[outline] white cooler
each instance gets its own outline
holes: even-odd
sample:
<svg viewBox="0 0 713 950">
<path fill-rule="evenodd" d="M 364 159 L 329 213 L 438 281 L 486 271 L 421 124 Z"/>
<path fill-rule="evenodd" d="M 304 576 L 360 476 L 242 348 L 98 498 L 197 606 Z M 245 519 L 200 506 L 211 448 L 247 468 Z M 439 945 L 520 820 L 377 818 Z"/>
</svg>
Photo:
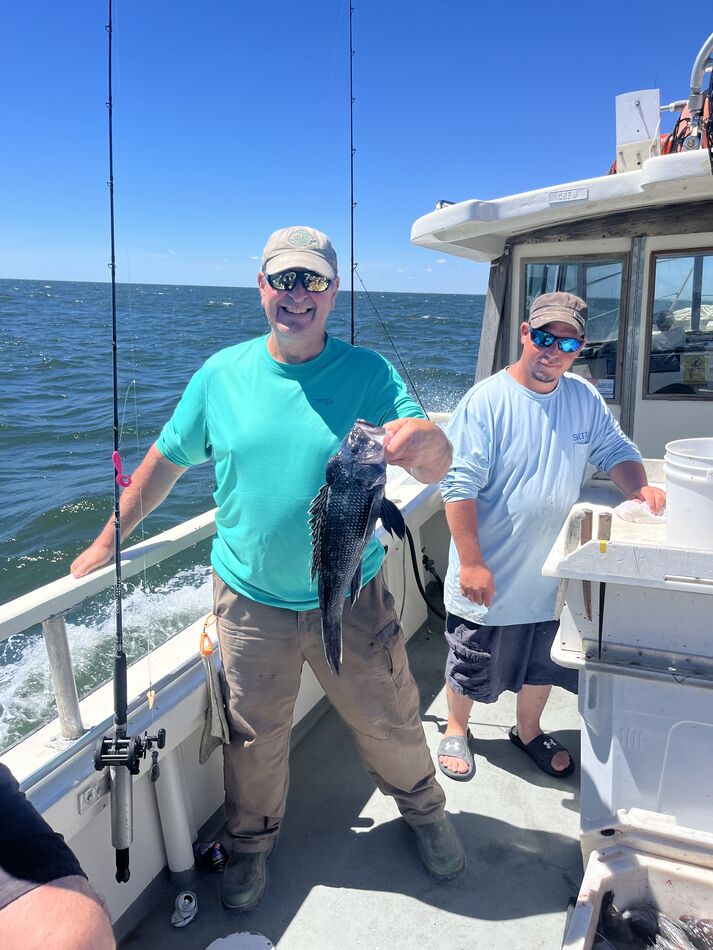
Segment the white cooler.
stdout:
<svg viewBox="0 0 713 950">
<path fill-rule="evenodd" d="M 592 503 L 594 538 L 565 554 L 564 531 L 543 568 L 543 573 L 566 579 L 566 601 L 551 656 L 558 664 L 579 670 L 579 709 L 582 721 L 580 826 L 583 834 L 604 822 L 611 822 L 619 809 L 641 808 L 673 815 L 680 825 L 713 831 L 713 552 L 667 547 L 665 525 L 634 525 L 613 517 L 611 541 L 596 541 L 598 513 L 611 514 L 611 508 Z"/>
<path fill-rule="evenodd" d="M 713 918 L 713 834 L 682 827 L 670 816 L 633 809 L 619 812 L 613 823 L 593 829 L 582 838 L 585 872 L 578 899 L 568 925 L 562 950 L 589 950 L 593 947 L 603 899 L 608 890 L 612 892 L 614 905 L 621 911 L 634 904 L 652 900 L 660 911 L 675 920 L 686 913 L 701 918 Z"/>
</svg>

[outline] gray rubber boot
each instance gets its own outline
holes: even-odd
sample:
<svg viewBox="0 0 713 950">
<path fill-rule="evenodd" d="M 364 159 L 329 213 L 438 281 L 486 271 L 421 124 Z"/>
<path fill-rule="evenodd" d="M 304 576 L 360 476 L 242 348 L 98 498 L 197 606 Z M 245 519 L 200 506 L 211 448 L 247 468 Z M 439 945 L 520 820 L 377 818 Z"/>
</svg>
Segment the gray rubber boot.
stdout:
<svg viewBox="0 0 713 950">
<path fill-rule="evenodd" d="M 445 881 L 453 879 L 465 869 L 466 857 L 460 840 L 448 817 L 444 815 L 443 819 L 425 824 L 410 826 L 415 838 L 419 856 L 426 871 L 436 880 Z"/>
<path fill-rule="evenodd" d="M 221 897 L 223 905 L 228 909 L 240 912 L 246 912 L 256 908 L 264 895 L 267 883 L 266 863 L 273 849 L 259 852 L 233 852 L 223 872 L 221 883 Z"/>
</svg>

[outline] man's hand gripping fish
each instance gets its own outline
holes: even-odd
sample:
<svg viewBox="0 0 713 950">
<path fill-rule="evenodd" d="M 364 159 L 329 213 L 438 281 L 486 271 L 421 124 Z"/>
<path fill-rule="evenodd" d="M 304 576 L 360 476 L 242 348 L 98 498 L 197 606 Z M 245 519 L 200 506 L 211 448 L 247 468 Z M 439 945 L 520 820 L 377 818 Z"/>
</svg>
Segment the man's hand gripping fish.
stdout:
<svg viewBox="0 0 713 950">
<path fill-rule="evenodd" d="M 385 529 L 403 540 L 405 533 L 405 523 L 399 509 L 385 497 L 386 465 L 384 449 L 390 435 L 385 429 L 358 419 L 342 442 L 339 451 L 326 464 L 326 481 L 310 506 L 310 523 L 313 544 L 311 574 L 312 583 L 318 574 L 318 595 L 322 618 L 322 633 L 326 659 L 331 669 L 338 674 L 342 658 L 342 614 L 347 593 L 351 591 L 351 606 L 357 601 L 362 581 L 362 555 L 380 517 Z"/>
</svg>

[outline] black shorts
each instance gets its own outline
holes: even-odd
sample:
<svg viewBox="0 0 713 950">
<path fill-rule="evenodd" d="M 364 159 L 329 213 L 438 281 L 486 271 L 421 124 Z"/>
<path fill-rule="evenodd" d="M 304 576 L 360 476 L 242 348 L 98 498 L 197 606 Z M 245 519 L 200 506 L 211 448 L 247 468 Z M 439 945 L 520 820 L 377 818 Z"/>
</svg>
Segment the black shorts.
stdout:
<svg viewBox="0 0 713 950">
<path fill-rule="evenodd" d="M 8 768 L 0 763 L 0 909 L 39 885 L 72 875 L 86 876 L 73 853 L 60 834 L 55 833 L 31 804 L 27 800 Z"/>
<path fill-rule="evenodd" d="M 445 633 L 449 648 L 446 664 L 446 681 L 454 691 L 476 701 L 493 704 L 505 690 L 519 692 L 523 685 L 555 685 L 577 694 L 578 671 L 558 666 L 549 655 L 559 624 L 556 620 L 527 624 L 496 626 L 480 625 L 448 613 Z"/>
</svg>

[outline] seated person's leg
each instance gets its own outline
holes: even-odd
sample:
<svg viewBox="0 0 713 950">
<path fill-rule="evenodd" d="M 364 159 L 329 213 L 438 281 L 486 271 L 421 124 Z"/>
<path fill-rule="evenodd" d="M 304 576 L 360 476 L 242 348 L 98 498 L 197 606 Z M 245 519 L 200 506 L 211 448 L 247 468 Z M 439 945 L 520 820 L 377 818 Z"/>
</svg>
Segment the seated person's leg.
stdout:
<svg viewBox="0 0 713 950">
<path fill-rule="evenodd" d="M 45 950 L 81 950 L 113 948 L 115 944 L 109 920 L 76 858 L 61 836 L 53 831 L 20 790 L 18 784 L 8 769 L 0 763 L 0 912 L 0 947 Z"/>
<path fill-rule="evenodd" d="M 77 875 L 61 878 L 36 887 L 17 898 L 0 910 L 0 946 L 21 950 L 113 950 L 115 943 L 109 918 L 101 906 L 95 893 L 84 877 Z"/>
</svg>

